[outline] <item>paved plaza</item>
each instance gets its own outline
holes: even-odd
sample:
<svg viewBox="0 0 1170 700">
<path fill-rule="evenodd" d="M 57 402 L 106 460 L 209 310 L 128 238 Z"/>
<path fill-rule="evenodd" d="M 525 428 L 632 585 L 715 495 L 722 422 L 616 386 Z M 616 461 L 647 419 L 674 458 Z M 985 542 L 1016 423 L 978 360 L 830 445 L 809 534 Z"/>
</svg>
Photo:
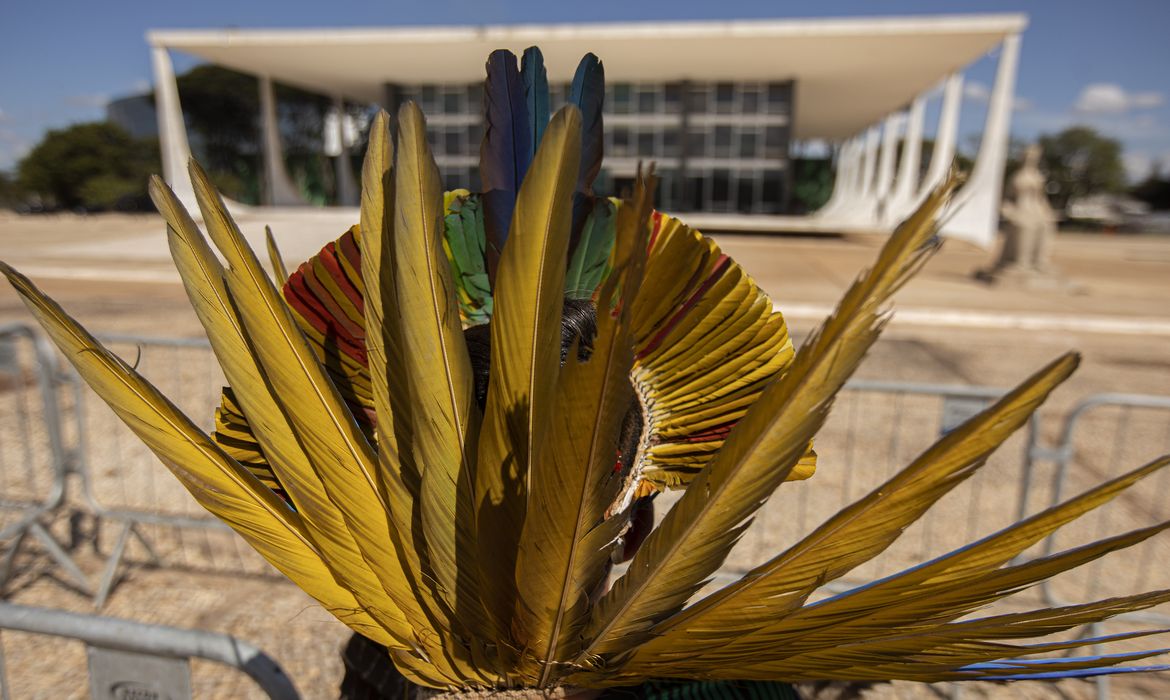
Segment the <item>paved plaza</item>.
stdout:
<svg viewBox="0 0 1170 700">
<path fill-rule="evenodd" d="M 892 323 L 858 373 L 863 379 L 1004 387 L 1014 384 L 1064 351 L 1075 348 L 1083 353 L 1082 369 L 1049 401 L 1040 431 L 1051 439 L 1060 418 L 1077 400 L 1094 393 L 1117 392 L 1170 396 L 1170 237 L 1067 233 L 1059 236 L 1053 256 L 1063 280 L 1030 288 L 989 286 L 973 280 L 973 273 L 993 260 L 992 253 L 950 242 L 898 298 Z M 102 613 L 126 618 L 230 633 L 259 645 L 283 664 L 306 698 L 335 697 L 341 666 L 336 651 L 348 632 L 293 586 L 271 575 L 263 563 L 224 534 L 157 533 L 163 567 L 144 567 L 145 553 L 132 542 L 129 552 L 131 563 Z M 157 338 L 195 338 L 202 333 L 167 258 L 161 223 L 151 216 L 0 216 L 0 258 L 26 273 L 94 332 Z M 882 239 L 862 236 L 714 236 L 772 296 L 798 339 L 814 328 L 861 269 L 875 257 Z M 85 661 L 81 645 L 5 632 L 2 641 L 16 698 L 82 698 Z M 273 211 L 266 221 L 250 215 L 242 223 L 246 236 L 262 250 L 263 224 L 270 223 L 289 264 L 302 260 L 348 227 L 347 213 Z M 818 443 L 820 488 L 853 491 L 843 465 L 865 467 L 853 454 L 887 449 L 886 417 L 840 406 L 859 413 L 851 418 L 865 429 L 846 438 L 841 430 L 829 430 Z M 65 584 L 33 547 L 18 559 L 23 571 L 12 584 L 12 601 L 89 612 L 89 598 Z M 67 543 L 87 576 L 96 577 L 117 533 L 111 525 L 95 540 L 92 521 L 80 516 L 54 523 L 54 533 Z M 1066 680 L 1053 689 L 1040 684 L 965 688 L 963 698 L 1090 698 L 1090 685 Z M 247 697 L 248 681 L 207 665 L 196 663 L 194 677 L 198 697 Z M 788 542 L 791 516 L 780 504 L 762 517 L 764 531 L 743 555 L 744 567 L 765 550 L 776 552 Z M 1115 679 L 1113 698 L 1167 696 L 1166 678 Z M 1148 588 L 1170 586 L 1163 571 L 1134 573 L 1124 554 L 1110 560 L 1122 575 Z M 31 321 L 15 294 L 6 285 L 0 289 L 0 323 Z M 1008 517 L 1017 497 L 998 494 L 993 483 L 983 491 L 979 507 Z M 866 692 L 866 697 L 936 697 L 934 691 L 902 685 Z M 98 472 L 105 489 L 125 478 L 111 467 Z M 190 390 L 187 367 L 172 378 L 176 391 Z M 1148 449 L 1170 452 L 1170 427 L 1166 425 L 1159 444 Z M 1137 466 L 1126 451 L 1112 473 Z M 801 520 L 816 525 L 818 513 L 801 511 Z M 210 417 L 214 386 L 202 410 Z M 94 454 L 111 447 L 94 444 Z"/>
</svg>

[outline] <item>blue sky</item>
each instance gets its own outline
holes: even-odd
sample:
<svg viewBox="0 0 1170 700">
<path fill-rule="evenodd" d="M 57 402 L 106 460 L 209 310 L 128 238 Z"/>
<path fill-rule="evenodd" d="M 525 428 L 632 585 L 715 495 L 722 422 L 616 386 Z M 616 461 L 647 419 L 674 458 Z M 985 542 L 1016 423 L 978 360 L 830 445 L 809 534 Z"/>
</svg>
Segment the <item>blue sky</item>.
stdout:
<svg viewBox="0 0 1170 700">
<path fill-rule="evenodd" d="M 995 12 L 1025 12 L 1032 22 L 1023 39 L 1013 133 L 1025 140 L 1078 123 L 1088 124 L 1122 141 L 1131 176 L 1145 175 L 1154 161 L 1170 164 L 1170 45 L 1170 3 L 1163 0 L 1009 2 L 894 0 L 798 2 L 753 0 L 697 2 L 690 0 L 592 0 L 583 4 L 541 1 L 452 0 L 360 2 L 348 0 L 313 3 L 210 0 L 188 3 L 134 0 L 27 2 L 5 0 L 0 15 L 0 170 L 8 170 L 48 129 L 103 117 L 105 100 L 148 88 L 151 75 L 144 33 L 151 28 L 366 26 L 644 20 L 731 19 Z M 977 131 L 995 63 L 985 59 L 967 73 L 967 100 L 961 127 L 963 134 Z M 179 71 L 191 63 L 176 59 Z"/>
</svg>

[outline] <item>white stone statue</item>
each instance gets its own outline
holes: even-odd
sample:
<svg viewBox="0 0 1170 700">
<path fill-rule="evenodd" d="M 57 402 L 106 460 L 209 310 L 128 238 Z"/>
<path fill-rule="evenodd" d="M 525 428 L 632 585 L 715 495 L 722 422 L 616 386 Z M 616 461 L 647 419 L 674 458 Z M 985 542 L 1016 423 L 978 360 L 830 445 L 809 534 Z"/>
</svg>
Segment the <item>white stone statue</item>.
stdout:
<svg viewBox="0 0 1170 700">
<path fill-rule="evenodd" d="M 1021 274 L 1025 276 L 1050 275 L 1054 273 L 1051 263 L 1051 249 L 1056 232 L 1056 217 L 1046 197 L 1046 180 L 1039 168 L 1041 153 L 1040 145 L 1034 144 L 1027 148 L 1022 166 L 1012 178 L 1008 190 L 1011 200 L 1004 199 L 1001 211 L 1006 222 L 1004 242 L 999 258 L 994 267 L 984 274 L 994 278 L 1009 274 Z"/>
</svg>

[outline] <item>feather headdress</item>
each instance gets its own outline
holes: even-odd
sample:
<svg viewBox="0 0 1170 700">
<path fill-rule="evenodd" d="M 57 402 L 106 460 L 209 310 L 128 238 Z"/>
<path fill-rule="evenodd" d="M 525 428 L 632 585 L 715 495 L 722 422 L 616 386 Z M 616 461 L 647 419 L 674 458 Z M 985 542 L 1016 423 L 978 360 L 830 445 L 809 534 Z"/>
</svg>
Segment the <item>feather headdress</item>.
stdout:
<svg viewBox="0 0 1170 700">
<path fill-rule="evenodd" d="M 221 263 L 195 222 L 160 179 L 151 183 L 176 264 L 229 383 L 209 436 L 18 272 L 0 267 L 77 370 L 207 509 L 230 525 L 272 564 L 354 630 L 385 646 L 399 671 L 418 685 L 444 689 L 606 687 L 654 679 L 804 680 L 945 680 L 1045 678 L 1136 670 L 1113 665 L 1161 653 L 1156 650 L 1101 656 L 1028 657 L 1136 636 L 1011 645 L 1170 600 L 1168 590 L 1008 615 L 968 617 L 980 607 L 1053 575 L 1150 538 L 1170 525 L 1164 523 L 1021 563 L 1015 558 L 1028 547 L 1170 463 L 1161 458 L 957 551 L 870 584 L 809 604 L 813 592 L 880 553 L 947 492 L 971 476 L 1077 366 L 1076 355 L 1062 356 L 935 444 L 889 480 L 735 583 L 687 605 L 718 568 L 765 499 L 786 480 L 810 476 L 815 459 L 809 447 L 836 395 L 881 332 L 889 299 L 929 258 L 954 181 L 941 186 L 890 238 L 872 267 L 859 276 L 828 320 L 794 353 L 783 319 L 753 281 L 711 241 L 671 216 L 652 211 L 653 175 L 640 176 L 630 197 L 620 201 L 595 197 L 591 187 L 601 162 L 602 65 L 591 55 L 581 62 L 568 105 L 551 117 L 541 54 L 530 49 L 519 69 L 511 53 L 496 52 L 488 63 L 482 194 L 443 193 L 419 108 L 409 103 L 398 114 L 397 143 L 392 145 L 385 113 L 374 120 L 364 167 L 360 223 L 292 273 L 282 288 L 274 284 L 197 164 L 190 171 L 207 234 L 227 264 Z M 685 490 L 623 574 L 605 589 L 606 565 L 632 499 L 667 487 Z M 558 353 L 564 297 L 591 298 L 598 312 L 591 354 Z M 483 409 L 476 400 L 463 329 L 489 320 L 492 361 Z M 628 471 L 614 469 L 622 418 L 634 401 L 644 421 Z M 279 278 L 285 267 L 269 244 Z"/>
</svg>

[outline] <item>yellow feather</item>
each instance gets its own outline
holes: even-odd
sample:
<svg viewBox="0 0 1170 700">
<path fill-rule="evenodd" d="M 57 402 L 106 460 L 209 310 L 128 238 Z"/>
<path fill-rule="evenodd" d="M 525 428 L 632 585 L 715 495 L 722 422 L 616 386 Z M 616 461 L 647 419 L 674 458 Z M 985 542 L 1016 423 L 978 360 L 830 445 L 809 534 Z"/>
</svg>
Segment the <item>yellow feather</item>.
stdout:
<svg viewBox="0 0 1170 700">
<path fill-rule="evenodd" d="M 603 522 L 606 506 L 612 501 L 620 482 L 612 473 L 622 421 L 635 398 L 627 377 L 634 358 L 629 327 L 630 303 L 614 303 L 614 289 L 620 286 L 623 301 L 636 295 L 642 260 L 621 258 L 624 252 L 645 255 L 652 193 L 643 179 L 637 180 L 634 201 L 618 211 L 616 239 L 626 244 L 616 253 L 614 269 L 598 296 L 597 335 L 589 361 L 579 362 L 576 345 L 570 348 L 560 375 L 547 439 L 541 444 L 537 460 L 529 470 L 529 506 L 519 546 L 516 578 L 519 590 L 518 627 L 524 630 L 526 648 L 533 657 L 525 679 L 539 687 L 549 687 L 564 670 L 560 665 L 574 657 L 580 647 L 580 630 L 588 620 L 589 596 L 605 574 L 609 550 L 624 524 L 619 516 Z"/>
<path fill-rule="evenodd" d="M 476 491 L 480 578 L 487 615 L 492 616 L 501 643 L 513 636 L 511 616 L 516 606 L 516 553 L 528 502 L 527 480 L 550 421 L 559 369 L 560 323 L 563 305 L 563 284 L 571 219 L 571 205 L 580 159 L 580 112 L 572 106 L 561 109 L 549 124 L 519 192 L 509 232 L 496 275 L 491 328 L 492 365 L 483 426 L 478 450 Z"/>
<path fill-rule="evenodd" d="M 201 505 L 231 526 L 274 566 L 346 624 L 382 644 L 393 645 L 394 639 L 363 610 L 350 592 L 337 583 L 304 531 L 302 519 L 245 469 L 230 458 L 149 383 L 104 347 L 26 278 L 2 262 L 0 268 L 40 324 L 91 387 L 182 482 Z"/>
<path fill-rule="evenodd" d="M 376 457 L 342 398 L 313 353 L 284 302 L 228 214 L 217 192 L 200 168 L 193 162 L 190 167 L 195 193 L 211 238 L 229 264 L 226 273 L 227 287 L 240 314 L 258 362 L 302 444 L 330 500 L 337 507 L 362 556 L 392 600 L 405 615 L 419 645 L 445 676 L 458 677 L 452 670 L 443 667 L 442 649 L 429 620 L 419 613 L 415 594 L 403 571 L 394 543 L 386 506 L 377 477 Z"/>
<path fill-rule="evenodd" d="M 473 495 L 476 444 L 481 417 L 474 401 L 471 369 L 449 267 L 443 251 L 443 199 L 438 169 L 427 144 L 425 120 L 417 105 L 409 103 L 400 110 L 395 193 L 393 243 L 398 312 L 402 336 L 401 369 L 411 401 L 411 412 L 401 419 L 410 421 L 412 459 L 422 473 L 418 501 L 429 572 L 453 620 L 478 634 L 486 634 L 473 567 L 467 566 L 475 554 Z"/>
<path fill-rule="evenodd" d="M 278 285 L 282 285 L 289 279 L 289 275 L 287 267 L 280 252 L 270 227 L 265 227 L 266 244 L 267 250 L 275 281 Z"/>
<path fill-rule="evenodd" d="M 405 618 L 383 588 L 361 554 L 343 519 L 325 491 L 322 482 L 296 436 L 294 428 L 270 392 L 265 377 L 245 339 L 241 323 L 223 280 L 225 271 L 194 222 L 170 189 L 157 177 L 151 180 L 151 195 L 168 224 L 168 240 L 174 261 L 193 305 L 251 431 L 281 485 L 285 489 L 304 520 L 307 531 L 336 575 L 396 639 L 395 646 L 409 649 L 413 635 Z"/>
<path fill-rule="evenodd" d="M 834 516 L 790 549 L 750 572 L 741 579 L 655 627 L 654 638 L 636 652 L 631 664 L 648 663 L 659 654 L 674 656 L 697 655 L 719 645 L 729 644 L 798 608 L 813 588 L 835 579 L 884 550 L 935 502 L 981 467 L 992 452 L 1027 421 L 1054 388 L 1069 376 L 1079 361 L 1075 355 L 1066 355 L 1044 368 L 1004 398 L 947 435 L 898 474 Z"/>
<path fill-rule="evenodd" d="M 578 661 L 583 664 L 605 664 L 604 657 L 627 651 L 643 642 L 651 627 L 678 610 L 721 563 L 757 508 L 787 476 L 802 457 L 810 440 L 823 422 L 833 398 L 877 336 L 880 325 L 878 314 L 889 296 L 920 263 L 928 248 L 923 247 L 933 234 L 935 216 L 954 186 L 953 182 L 933 194 L 926 205 L 889 239 L 872 271 L 861 278 L 845 296 L 834 315 L 807 341 L 788 372 L 769 386 L 728 437 L 719 453 L 693 480 L 682 497 L 638 551 L 625 574 L 599 603 L 586 633 L 593 638 Z"/>
</svg>

